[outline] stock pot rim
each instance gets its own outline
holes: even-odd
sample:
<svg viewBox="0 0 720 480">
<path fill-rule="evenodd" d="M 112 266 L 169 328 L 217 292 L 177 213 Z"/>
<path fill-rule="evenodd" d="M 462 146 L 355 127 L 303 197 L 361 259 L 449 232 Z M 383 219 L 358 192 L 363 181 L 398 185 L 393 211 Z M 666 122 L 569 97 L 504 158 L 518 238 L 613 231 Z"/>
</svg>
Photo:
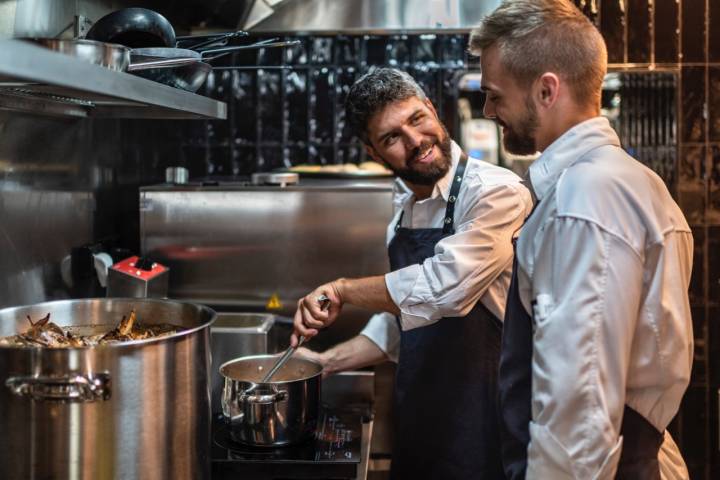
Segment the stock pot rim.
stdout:
<svg viewBox="0 0 720 480">
<path fill-rule="evenodd" d="M 281 354 L 264 354 L 245 356 L 232 359 L 227 361 L 220 365 L 219 370 L 220 375 L 225 379 L 235 382 L 237 382 L 261 385 L 282 385 L 297 382 L 306 381 L 322 375 L 323 367 L 319 362 L 303 357 L 297 357 L 300 359 L 318 367 L 318 371 L 307 376 L 290 380 L 264 382 L 253 382 L 249 380 L 245 380 L 231 377 L 225 374 L 223 370 L 226 366 L 243 361 L 247 361 L 261 359 L 268 359 L 270 358 L 277 359 Z"/>
<path fill-rule="evenodd" d="M 199 314 L 207 314 L 208 320 L 202 324 L 184 329 L 173 334 L 145 339 L 125 341 L 92 346 L 72 346 L 50 347 L 30 345 L 0 345 L 0 351 L 18 350 L 27 351 L 39 350 L 46 351 L 80 351 L 104 349 L 113 349 L 145 345 L 177 339 L 209 327 L 217 319 L 217 313 L 211 308 L 201 304 L 168 299 L 124 297 L 97 297 L 93 298 L 63 299 L 9 307 L 0 309 L 0 313 L 7 313 L 13 310 L 21 311 L 30 308 L 61 307 L 73 304 L 84 303 L 90 303 L 101 301 L 100 303 L 110 302 L 123 303 L 144 303 L 186 305 L 196 308 Z"/>
</svg>

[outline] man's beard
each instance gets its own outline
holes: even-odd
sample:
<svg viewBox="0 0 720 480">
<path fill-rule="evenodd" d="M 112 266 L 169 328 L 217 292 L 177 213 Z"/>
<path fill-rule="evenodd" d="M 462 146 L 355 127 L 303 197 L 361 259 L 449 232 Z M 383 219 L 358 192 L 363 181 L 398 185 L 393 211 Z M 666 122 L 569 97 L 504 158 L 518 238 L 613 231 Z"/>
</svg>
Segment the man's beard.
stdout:
<svg viewBox="0 0 720 480">
<path fill-rule="evenodd" d="M 506 127 L 503 138 L 503 144 L 507 152 L 518 155 L 533 155 L 537 150 L 534 134 L 538 126 L 537 111 L 529 96 L 526 100 L 526 115 L 515 125 L 511 126 L 500 121 L 501 125 Z"/>
<path fill-rule="evenodd" d="M 423 142 L 419 147 L 415 148 L 406 160 L 406 168 L 393 168 L 388 161 L 384 161 L 385 165 L 391 169 L 397 177 L 411 184 L 428 186 L 433 185 L 439 180 L 446 175 L 452 163 L 452 142 L 446 128 L 441 124 L 444 135 L 443 139 L 432 142 Z M 414 161 L 420 153 L 427 150 L 432 145 L 437 145 L 440 151 L 440 158 L 430 164 L 425 165 L 415 163 Z"/>
</svg>

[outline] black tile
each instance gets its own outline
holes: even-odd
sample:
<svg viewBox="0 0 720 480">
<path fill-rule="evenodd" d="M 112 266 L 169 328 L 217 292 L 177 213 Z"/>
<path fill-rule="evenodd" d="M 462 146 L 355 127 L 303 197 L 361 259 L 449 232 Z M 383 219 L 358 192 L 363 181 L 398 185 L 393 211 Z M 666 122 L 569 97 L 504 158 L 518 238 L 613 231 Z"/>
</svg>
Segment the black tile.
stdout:
<svg viewBox="0 0 720 480">
<path fill-rule="evenodd" d="M 709 225 L 720 225 L 720 146 L 714 145 L 710 148 L 709 162 L 708 181 L 709 185 L 708 192 L 708 204 L 706 214 L 706 220 Z M 720 301 L 720 297 L 717 297 L 718 301 Z"/>
<path fill-rule="evenodd" d="M 706 462 L 706 441 L 709 426 L 707 422 L 706 399 L 706 388 L 689 387 L 682 401 L 681 407 L 682 415 L 680 429 L 680 436 L 681 450 L 685 461 L 688 466 L 695 465 L 704 465 Z M 691 474 L 691 478 L 704 478 L 702 477 L 696 477 Z"/>
<path fill-rule="evenodd" d="M 431 64 L 436 63 L 439 57 L 438 54 L 437 35 L 433 34 L 424 34 L 414 37 L 411 47 L 411 60 L 414 64 L 419 62 Z"/>
<path fill-rule="evenodd" d="M 283 156 L 283 151 L 282 147 L 267 146 L 260 149 L 260 155 L 258 159 L 258 171 L 263 172 L 270 171 L 275 169 L 284 167 Z"/>
<path fill-rule="evenodd" d="M 285 64 L 290 65 L 304 65 L 308 63 L 309 56 L 308 53 L 310 40 L 306 38 L 288 38 L 288 40 L 300 40 L 300 44 L 284 48 L 283 51 Z"/>
<path fill-rule="evenodd" d="M 439 91 L 441 86 L 439 79 L 437 70 L 417 65 L 409 72 L 420 86 L 434 105 L 437 110 L 442 108 L 440 101 L 441 96 Z"/>
<path fill-rule="evenodd" d="M 710 372 L 710 385 L 716 392 L 720 384 L 720 306 L 711 306 L 708 310 L 708 316 L 707 320 L 708 330 L 708 350 L 709 360 L 708 365 Z M 715 395 L 715 410 L 717 410 L 717 395 Z"/>
<path fill-rule="evenodd" d="M 273 66 L 280 65 L 282 61 L 283 55 L 283 48 L 262 48 L 257 50 L 257 65 L 269 65 Z"/>
<path fill-rule="evenodd" d="M 335 74 L 334 70 L 328 68 L 312 69 L 310 76 L 311 99 L 310 102 L 310 137 L 311 141 L 319 143 L 331 143 L 333 140 L 335 105 L 334 93 L 335 87 Z"/>
<path fill-rule="evenodd" d="M 675 63 L 679 61 L 678 54 L 678 49 L 679 39 L 678 30 L 679 10 L 677 0 L 655 0 L 655 61 L 659 63 Z"/>
<path fill-rule="evenodd" d="M 464 68 L 466 61 L 466 54 L 468 42 L 468 35 L 448 35 L 441 38 L 441 44 L 443 64 L 444 68 Z"/>
<path fill-rule="evenodd" d="M 608 51 L 608 63 L 625 63 L 625 29 L 624 0 L 606 0 L 600 2 L 601 9 L 600 16 L 600 30 L 606 42 Z"/>
<path fill-rule="evenodd" d="M 712 302 L 720 303 L 720 226 L 708 227 L 708 230 L 708 300 Z"/>
<path fill-rule="evenodd" d="M 206 165 L 206 170 L 205 175 L 217 177 L 222 176 L 233 176 L 233 165 L 230 147 L 226 146 L 227 147 L 215 147 L 208 149 L 205 165 Z"/>
<path fill-rule="evenodd" d="M 388 65 L 399 68 L 406 68 L 408 63 L 410 62 L 410 41 L 407 35 L 399 35 L 390 37 L 387 46 L 386 57 Z"/>
<path fill-rule="evenodd" d="M 356 164 L 361 162 L 363 157 L 363 153 L 364 147 L 360 144 L 352 144 L 354 145 L 349 145 L 338 148 L 337 157 L 337 163 L 354 163 Z"/>
<path fill-rule="evenodd" d="M 232 148 L 233 167 L 237 171 L 236 175 L 249 175 L 257 171 L 257 150 L 255 146 L 239 146 L 237 145 Z"/>
<path fill-rule="evenodd" d="M 651 40 L 650 31 L 650 12 L 648 4 L 648 0 L 634 0 L 626 3 L 628 10 L 627 14 L 628 52 L 628 61 L 632 63 L 648 63 L 650 60 Z"/>
<path fill-rule="evenodd" d="M 705 190 L 706 165 L 705 148 L 700 146 L 682 146 L 680 150 L 679 169 L 679 190 L 686 191 L 700 192 Z"/>
<path fill-rule="evenodd" d="M 686 142 L 702 142 L 706 140 L 705 131 L 705 119 L 704 115 L 705 95 L 705 67 L 683 67 L 681 76 L 682 88 L 680 101 L 682 106 L 681 135 L 682 140 Z"/>
<path fill-rule="evenodd" d="M 714 142 L 720 142 L 720 67 L 716 66 L 710 66 L 708 70 L 709 83 L 708 87 L 709 93 L 708 99 L 709 129 L 709 141 Z"/>
<path fill-rule="evenodd" d="M 693 227 L 692 231 L 694 242 L 694 249 L 692 273 L 689 291 L 690 302 L 695 305 L 704 305 L 706 302 L 704 291 L 704 281 L 705 271 L 704 267 L 705 261 L 705 231 L 704 227 Z"/>
<path fill-rule="evenodd" d="M 308 164 L 308 149 L 305 147 L 289 147 L 284 149 L 283 153 L 284 157 L 284 164 L 287 166 L 304 164 Z"/>
<path fill-rule="evenodd" d="M 257 142 L 257 110 L 258 104 L 256 95 L 257 89 L 257 85 L 256 80 L 257 76 L 256 72 L 248 71 L 234 71 L 231 84 L 232 98 L 228 105 L 229 113 L 229 117 L 232 117 L 232 129 L 231 134 L 233 139 L 236 144 L 253 144 Z"/>
<path fill-rule="evenodd" d="M 328 146 L 310 145 L 309 149 L 308 158 L 309 162 L 313 164 L 319 164 L 324 165 L 329 164 L 333 164 L 337 163 L 337 159 L 335 157 L 334 148 Z"/>
<path fill-rule="evenodd" d="M 687 466 L 689 474 L 689 478 L 693 480 L 710 480 L 707 474 L 707 466 L 703 464 L 688 464 Z"/>
<path fill-rule="evenodd" d="M 335 38 L 334 46 L 336 63 L 340 65 L 356 65 L 360 63 L 361 47 L 361 37 L 355 36 L 339 36 Z"/>
<path fill-rule="evenodd" d="M 357 70 L 353 67 L 350 67 L 342 69 L 338 69 L 337 76 L 336 96 L 338 108 L 336 114 L 337 120 L 336 141 L 340 143 L 347 143 L 353 141 L 354 137 L 354 133 L 345 118 L 345 109 L 343 106 L 348 93 L 357 76 Z"/>
<path fill-rule="evenodd" d="M 297 70 L 286 73 L 285 86 L 286 105 L 283 111 L 285 128 L 287 132 L 287 138 L 289 142 L 308 142 L 308 126 L 309 122 L 308 113 L 308 80 L 306 71 Z"/>
<path fill-rule="evenodd" d="M 282 140 L 282 110 L 283 106 L 281 92 L 281 73 L 276 70 L 260 70 L 258 73 L 258 104 L 260 127 L 260 140 L 264 142 L 278 142 Z"/>
<path fill-rule="evenodd" d="M 365 55 L 364 64 L 368 66 L 377 65 L 383 65 L 386 63 L 387 39 L 386 37 L 366 36 L 364 40 L 365 46 Z"/>
<path fill-rule="evenodd" d="M 682 63 L 699 62 L 705 62 L 705 8 L 706 4 L 705 0 L 682 0 L 682 24 L 681 28 L 682 42 Z"/>
<path fill-rule="evenodd" d="M 710 0 L 709 5 L 710 8 L 709 13 L 709 29 L 708 36 L 709 34 L 708 45 L 709 45 L 708 58 L 709 62 L 720 62 L 720 3 L 716 0 Z"/>
<path fill-rule="evenodd" d="M 707 386 L 707 378 L 708 358 L 707 360 L 708 348 L 706 339 L 707 337 L 707 331 L 705 310 L 705 306 L 696 306 L 691 309 L 693 327 L 694 347 L 694 352 L 691 376 L 691 385 L 696 386 Z"/>
<path fill-rule="evenodd" d="M 333 37 L 315 37 L 311 43 L 311 51 L 310 60 L 312 64 L 319 65 L 328 65 L 332 63 L 333 59 Z"/>
</svg>

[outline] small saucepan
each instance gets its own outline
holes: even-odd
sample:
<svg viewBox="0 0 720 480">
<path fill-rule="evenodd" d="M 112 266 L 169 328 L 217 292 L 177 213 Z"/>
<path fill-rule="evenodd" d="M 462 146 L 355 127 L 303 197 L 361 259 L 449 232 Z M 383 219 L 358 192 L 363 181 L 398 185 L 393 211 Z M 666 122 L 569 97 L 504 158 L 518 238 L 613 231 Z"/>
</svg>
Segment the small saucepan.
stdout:
<svg viewBox="0 0 720 480">
<path fill-rule="evenodd" d="M 321 381 L 322 367 L 319 363 L 303 358 L 292 357 L 267 383 L 262 383 L 263 376 L 277 361 L 278 355 L 257 355 L 232 360 L 223 364 L 220 368 L 220 373 L 224 379 L 223 395 L 221 400 L 224 417 L 229 427 L 231 438 L 235 441 L 252 446 L 267 447 L 275 447 L 299 443 L 313 437 L 318 419 L 321 394 Z"/>
</svg>

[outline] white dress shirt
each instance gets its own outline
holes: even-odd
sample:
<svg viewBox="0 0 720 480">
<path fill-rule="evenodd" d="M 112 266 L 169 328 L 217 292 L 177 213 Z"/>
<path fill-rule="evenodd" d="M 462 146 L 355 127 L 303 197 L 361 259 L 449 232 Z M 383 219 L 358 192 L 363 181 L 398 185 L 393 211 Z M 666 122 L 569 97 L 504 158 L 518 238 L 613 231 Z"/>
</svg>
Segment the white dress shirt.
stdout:
<svg viewBox="0 0 720 480">
<path fill-rule="evenodd" d="M 454 213 L 455 234 L 441 240 L 435 247 L 435 254 L 421 264 L 411 265 L 387 274 L 384 278 L 391 297 L 401 311 L 400 322 L 404 330 L 431 324 L 444 317 L 462 317 L 469 313 L 479 299 L 494 314 L 502 321 L 511 274 L 513 252 L 511 243 L 532 208 L 532 200 L 528 190 L 520 183 L 521 179 L 509 170 L 475 159 L 469 158 Z M 462 152 L 459 146 L 452 142 L 452 164 L 447 174 L 437 182 L 429 198 L 419 201 L 401 180 L 396 180 L 394 198 L 394 216 L 387 228 L 387 245 L 394 237 L 396 223 L 404 211 L 402 226 L 409 228 L 442 228 L 450 189 L 455 170 Z M 378 345 L 394 361 L 398 360 L 400 333 L 395 316 L 386 312 L 372 317 L 361 333 Z"/>
<path fill-rule="evenodd" d="M 613 479 L 622 449 L 621 425 L 624 404 L 638 412 L 662 433 L 676 413 L 690 378 L 693 349 L 693 338 L 688 293 L 694 242 L 685 218 L 659 176 L 621 150 L 618 138 L 605 118 L 597 117 L 578 124 L 550 145 L 530 168 L 530 181 L 540 204 L 523 228 L 517 244 L 519 289 L 522 303 L 533 316 L 532 407 L 527 479 Z M 660 453 L 661 475 L 664 479 L 688 478 L 687 469 L 668 433 Z"/>
</svg>

